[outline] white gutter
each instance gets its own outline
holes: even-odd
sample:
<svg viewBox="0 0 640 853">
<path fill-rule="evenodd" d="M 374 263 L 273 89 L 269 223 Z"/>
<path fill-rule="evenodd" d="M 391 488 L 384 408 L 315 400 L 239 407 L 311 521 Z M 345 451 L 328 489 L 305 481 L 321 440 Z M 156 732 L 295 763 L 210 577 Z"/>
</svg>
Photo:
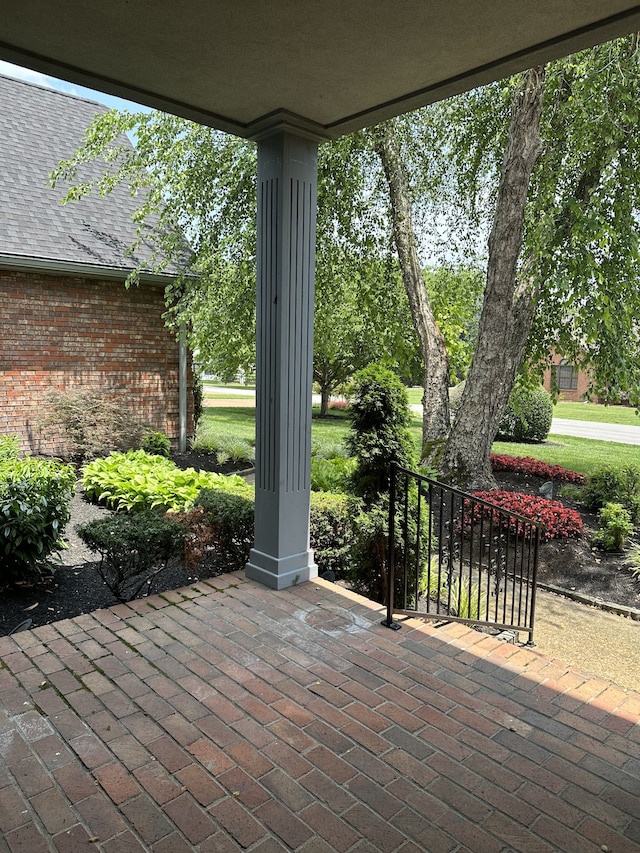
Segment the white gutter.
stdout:
<svg viewBox="0 0 640 853">
<path fill-rule="evenodd" d="M 66 261 L 55 259 L 10 255 L 0 253 L 0 268 L 28 272 L 38 272 L 95 278 L 124 280 L 134 271 L 133 267 L 104 266 Z M 140 280 L 146 283 L 161 285 L 166 285 L 175 280 L 176 276 L 140 271 L 139 276 Z"/>
<path fill-rule="evenodd" d="M 179 428 L 178 451 L 184 454 L 187 450 L 187 358 L 186 331 L 184 326 L 181 326 L 179 340 Z"/>
</svg>

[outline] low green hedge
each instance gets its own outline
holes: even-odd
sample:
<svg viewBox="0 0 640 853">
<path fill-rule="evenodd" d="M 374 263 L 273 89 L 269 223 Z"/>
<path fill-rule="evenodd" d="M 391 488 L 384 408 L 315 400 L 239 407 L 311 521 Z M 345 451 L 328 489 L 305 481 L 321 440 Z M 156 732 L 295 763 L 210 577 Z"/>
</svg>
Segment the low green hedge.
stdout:
<svg viewBox="0 0 640 853">
<path fill-rule="evenodd" d="M 351 501 L 346 494 L 324 492 L 311 492 L 310 528 L 310 546 L 315 552 L 315 559 L 320 575 L 331 570 L 337 580 L 346 579 L 348 572 L 353 536 Z"/>
</svg>

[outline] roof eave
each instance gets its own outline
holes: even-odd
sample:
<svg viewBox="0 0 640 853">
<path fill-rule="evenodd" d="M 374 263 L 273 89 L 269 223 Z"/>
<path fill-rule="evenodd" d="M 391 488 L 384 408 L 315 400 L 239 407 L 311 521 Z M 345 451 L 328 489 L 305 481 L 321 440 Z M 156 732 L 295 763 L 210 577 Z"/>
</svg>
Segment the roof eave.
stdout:
<svg viewBox="0 0 640 853">
<path fill-rule="evenodd" d="M 129 267 L 105 266 L 26 256 L 19 256 L 0 253 L 0 269 L 28 272 L 36 272 L 69 276 L 109 280 L 118 280 L 125 281 L 135 269 Z M 139 280 L 143 282 L 160 286 L 165 286 L 175 281 L 178 276 L 155 273 L 141 269 L 138 274 Z"/>
</svg>

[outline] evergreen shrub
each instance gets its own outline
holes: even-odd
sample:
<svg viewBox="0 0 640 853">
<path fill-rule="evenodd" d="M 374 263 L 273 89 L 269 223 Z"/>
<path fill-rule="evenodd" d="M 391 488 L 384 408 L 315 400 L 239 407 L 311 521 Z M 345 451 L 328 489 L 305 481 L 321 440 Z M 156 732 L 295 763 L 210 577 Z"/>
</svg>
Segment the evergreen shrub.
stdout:
<svg viewBox="0 0 640 853">
<path fill-rule="evenodd" d="M 636 525 L 640 520 L 640 466 L 634 465 L 617 466 L 613 465 L 607 465 L 599 468 L 588 477 L 586 485 L 582 491 L 582 499 L 586 506 L 592 509 L 599 509 L 610 503 L 619 503 L 628 511 L 632 522 Z"/>
<path fill-rule="evenodd" d="M 540 442 L 545 440 L 551 427 L 553 411 L 553 406 L 551 397 L 543 387 L 531 388 L 517 382 L 512 391 L 500 424 L 497 437 L 502 440 L 521 442 Z"/>
<path fill-rule="evenodd" d="M 344 494 L 325 492 L 312 492 L 311 497 L 310 526 L 310 546 L 314 551 L 319 574 L 332 570 L 337 580 L 345 580 L 348 575 L 353 532 L 350 499 Z"/>
<path fill-rule="evenodd" d="M 70 504 L 75 490 L 76 476 L 74 468 L 56 461 L 31 458 L 19 459 L 12 457 L 9 452 L 8 458 L 0 460 L 0 587 L 37 584 L 50 578 L 54 571 L 49 559 L 52 554 L 64 547 L 62 533 L 70 517 Z"/>
<path fill-rule="evenodd" d="M 118 601 L 125 602 L 137 597 L 144 590 L 148 594 L 156 577 L 167 565 L 171 557 L 178 555 L 182 550 L 185 533 L 184 527 L 177 520 L 165 517 L 152 510 L 146 509 L 137 512 L 120 512 L 107 518 L 95 520 L 76 526 L 77 533 L 90 550 L 99 554 L 101 559 L 97 569 L 103 580 Z"/>
<path fill-rule="evenodd" d="M 408 430 L 409 416 L 407 391 L 396 375 L 379 365 L 371 365 L 355 375 L 350 397 L 352 401 L 350 412 L 351 425 L 346 444 L 355 461 L 355 466 L 351 479 L 351 490 L 355 497 L 352 508 L 354 535 L 349 571 L 349 582 L 353 589 L 376 601 L 385 602 L 387 595 L 387 564 L 390 469 L 393 462 L 408 468 L 415 468 L 416 463 L 412 440 Z M 408 523 L 412 526 L 417 493 L 409 495 Z M 403 565 L 403 554 L 394 555 L 396 565 Z M 399 549 L 403 538 L 401 534 L 396 539 Z"/>
<path fill-rule="evenodd" d="M 216 552 L 218 558 L 226 562 L 230 571 L 242 568 L 248 560 L 254 534 L 254 503 L 250 490 L 245 490 L 241 493 L 208 489 L 203 489 L 195 502 L 195 509 L 203 509 L 204 521 L 208 530 L 208 546 Z"/>
<path fill-rule="evenodd" d="M 410 418 L 407 391 L 396 375 L 386 368 L 373 364 L 355 374 L 350 394 L 352 402 L 350 412 L 350 431 L 346 439 L 346 445 L 350 454 L 356 461 L 351 480 L 351 487 L 354 494 L 363 499 L 366 507 L 377 502 L 381 496 L 389 491 L 390 466 L 393 461 L 404 467 L 415 467 L 416 462 L 412 439 L 408 429 Z"/>
</svg>

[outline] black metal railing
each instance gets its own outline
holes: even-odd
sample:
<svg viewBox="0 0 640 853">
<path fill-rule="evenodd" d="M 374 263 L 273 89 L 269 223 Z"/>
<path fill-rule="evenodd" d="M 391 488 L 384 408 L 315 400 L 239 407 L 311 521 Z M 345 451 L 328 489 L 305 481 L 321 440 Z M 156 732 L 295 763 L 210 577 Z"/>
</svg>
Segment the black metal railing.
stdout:
<svg viewBox="0 0 640 853">
<path fill-rule="evenodd" d="M 391 474 L 387 576 L 387 627 L 397 627 L 393 615 L 408 615 L 527 632 L 533 645 L 536 582 L 541 525 L 462 491 L 401 467 L 394 464 Z"/>
</svg>

